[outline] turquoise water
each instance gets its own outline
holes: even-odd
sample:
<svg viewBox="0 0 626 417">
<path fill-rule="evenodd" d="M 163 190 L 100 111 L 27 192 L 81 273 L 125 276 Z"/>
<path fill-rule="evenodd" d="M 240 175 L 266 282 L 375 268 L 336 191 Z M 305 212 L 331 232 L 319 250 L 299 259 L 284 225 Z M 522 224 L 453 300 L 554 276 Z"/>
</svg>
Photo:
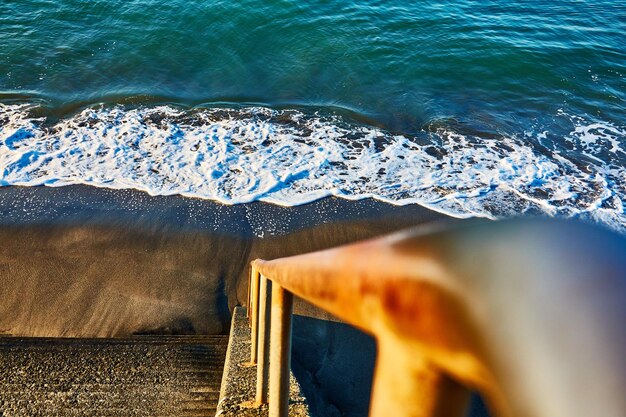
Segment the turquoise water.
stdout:
<svg viewBox="0 0 626 417">
<path fill-rule="evenodd" d="M 329 194 L 352 198 L 371 196 L 400 204 L 416 202 L 459 216 L 499 216 L 533 212 L 576 217 L 588 212 L 593 219 L 625 226 L 623 200 L 626 195 L 626 111 L 626 1 L 513 1 L 501 2 L 343 1 L 11 0 L 0 3 L 0 145 L 0 184 L 55 185 L 78 182 L 144 189 L 153 193 L 181 193 L 233 203 L 261 199 L 282 204 L 298 204 Z M 224 151 L 212 166 L 189 157 L 186 143 L 202 145 L 204 162 L 216 155 L 210 141 L 224 141 Z M 266 164 L 253 169 L 243 185 L 234 179 L 238 169 L 247 172 L 245 142 Z M 169 151 L 158 156 L 147 150 L 137 153 L 123 144 L 138 139 Z M 86 150 L 106 132 L 113 136 L 97 146 L 105 157 Z M 176 146 L 164 139 L 177 129 L 182 132 Z M 82 162 L 71 160 L 63 147 L 83 154 Z M 389 163 L 389 157 L 411 162 L 410 167 Z M 197 164 L 197 170 L 183 176 L 178 173 Z M 133 157 L 122 167 L 111 159 L 127 159 Z M 213 132 L 217 123 L 226 133 Z M 268 155 L 268 142 L 277 146 Z"/>
<path fill-rule="evenodd" d="M 552 118 L 561 107 L 575 115 L 587 115 L 615 123 L 625 123 L 626 82 L 626 1 L 518 1 L 496 2 L 469 1 L 441 2 L 403 1 L 262 1 L 68 0 L 46 1 L 20 0 L 0 4 L 0 87 L 5 97 L 17 94 L 41 98 L 55 106 L 89 102 L 122 101 L 131 96 L 142 96 L 138 100 L 172 101 L 192 104 L 218 102 L 252 102 L 280 106 L 334 106 L 349 109 L 390 129 L 405 132 L 417 131 L 426 123 L 448 117 L 493 130 L 522 130 L 536 119 Z"/>
</svg>

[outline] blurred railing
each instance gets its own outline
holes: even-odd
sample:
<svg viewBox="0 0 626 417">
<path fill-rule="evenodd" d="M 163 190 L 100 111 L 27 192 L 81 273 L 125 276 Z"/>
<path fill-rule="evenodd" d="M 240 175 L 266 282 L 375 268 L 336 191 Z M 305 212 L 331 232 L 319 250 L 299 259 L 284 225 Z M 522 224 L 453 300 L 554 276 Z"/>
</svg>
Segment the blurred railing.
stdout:
<svg viewBox="0 0 626 417">
<path fill-rule="evenodd" d="M 370 410 L 370 416 L 459 416 L 465 413 L 469 390 L 478 390 L 485 399 L 493 416 L 578 417 L 625 417 L 626 409 L 626 241 L 622 236 L 597 228 L 576 223 L 539 220 L 522 220 L 503 222 L 468 222 L 452 228 L 437 226 L 414 229 L 371 240 L 324 251 L 268 261 L 252 261 L 249 301 L 252 340 L 251 361 L 257 364 L 257 404 L 269 402 L 270 416 L 287 416 L 293 294 L 374 335 L 377 343 L 377 356 Z"/>
</svg>

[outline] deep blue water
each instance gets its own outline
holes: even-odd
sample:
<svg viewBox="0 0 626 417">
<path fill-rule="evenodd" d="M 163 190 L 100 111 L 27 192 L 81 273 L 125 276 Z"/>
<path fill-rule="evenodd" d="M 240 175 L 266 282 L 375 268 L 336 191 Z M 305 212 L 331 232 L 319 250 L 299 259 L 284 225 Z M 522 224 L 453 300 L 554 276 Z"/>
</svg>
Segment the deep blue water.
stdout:
<svg viewBox="0 0 626 417">
<path fill-rule="evenodd" d="M 11 0 L 0 3 L 0 168 L 0 184 L 55 185 L 82 182 L 100 186 L 140 188 L 153 193 L 179 193 L 234 203 L 261 199 L 282 204 L 297 204 L 331 194 L 351 198 L 371 196 L 399 204 L 418 202 L 454 215 L 491 217 L 533 213 L 591 218 L 621 228 L 626 224 L 623 200 L 626 195 L 626 1 L 511 1 L 501 2 L 345 1 Z"/>
</svg>

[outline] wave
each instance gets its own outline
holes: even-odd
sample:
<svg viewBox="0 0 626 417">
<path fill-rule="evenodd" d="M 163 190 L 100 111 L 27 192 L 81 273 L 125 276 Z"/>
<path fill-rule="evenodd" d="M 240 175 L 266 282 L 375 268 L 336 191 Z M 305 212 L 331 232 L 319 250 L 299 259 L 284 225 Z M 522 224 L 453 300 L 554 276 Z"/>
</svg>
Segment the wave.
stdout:
<svg viewBox="0 0 626 417">
<path fill-rule="evenodd" d="M 0 186 L 17 185 L 24 186 L 86 184 L 98 187 L 139 189 L 153 195 L 181 195 L 214 200 L 226 204 L 233 204 L 261 201 L 288 206 L 304 204 L 329 195 L 349 199 L 373 198 L 396 205 L 419 204 L 455 217 L 504 217 L 523 214 L 546 214 L 552 216 L 581 218 L 603 223 L 615 229 L 626 231 L 626 218 L 622 201 L 626 193 L 625 153 L 622 145 L 626 137 L 626 128 L 606 123 L 593 122 L 561 112 L 560 117 L 570 121 L 572 128 L 568 134 L 556 138 L 547 131 L 517 135 L 483 135 L 464 132 L 453 125 L 433 124 L 416 136 L 394 134 L 379 128 L 352 123 L 337 115 L 307 114 L 298 110 L 278 110 L 261 107 L 184 109 L 168 106 L 129 108 L 121 106 L 95 106 L 55 122 L 33 116 L 34 105 L 0 104 Z"/>
</svg>

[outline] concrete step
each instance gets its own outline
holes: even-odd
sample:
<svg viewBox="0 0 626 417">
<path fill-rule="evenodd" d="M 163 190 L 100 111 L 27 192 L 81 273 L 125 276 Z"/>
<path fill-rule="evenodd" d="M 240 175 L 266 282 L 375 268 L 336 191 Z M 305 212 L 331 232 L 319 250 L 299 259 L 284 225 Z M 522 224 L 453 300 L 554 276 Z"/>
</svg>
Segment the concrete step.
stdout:
<svg viewBox="0 0 626 417">
<path fill-rule="evenodd" d="M 0 337 L 0 416 L 183 416 L 187 417 L 214 416 L 218 400 L 228 336 L 160 336 L 151 335 L 111 339 L 81 339 Z"/>
<path fill-rule="evenodd" d="M 256 381 L 257 367 L 249 365 L 251 344 L 250 339 L 250 332 L 245 308 L 235 307 L 231 324 L 231 337 L 225 365 L 223 383 L 217 412 L 220 417 L 262 417 L 268 415 L 268 405 L 254 406 L 256 393 Z M 292 372 L 290 372 L 289 403 L 289 409 L 288 413 L 290 417 L 310 417 L 309 409 L 300 387 Z"/>
</svg>

